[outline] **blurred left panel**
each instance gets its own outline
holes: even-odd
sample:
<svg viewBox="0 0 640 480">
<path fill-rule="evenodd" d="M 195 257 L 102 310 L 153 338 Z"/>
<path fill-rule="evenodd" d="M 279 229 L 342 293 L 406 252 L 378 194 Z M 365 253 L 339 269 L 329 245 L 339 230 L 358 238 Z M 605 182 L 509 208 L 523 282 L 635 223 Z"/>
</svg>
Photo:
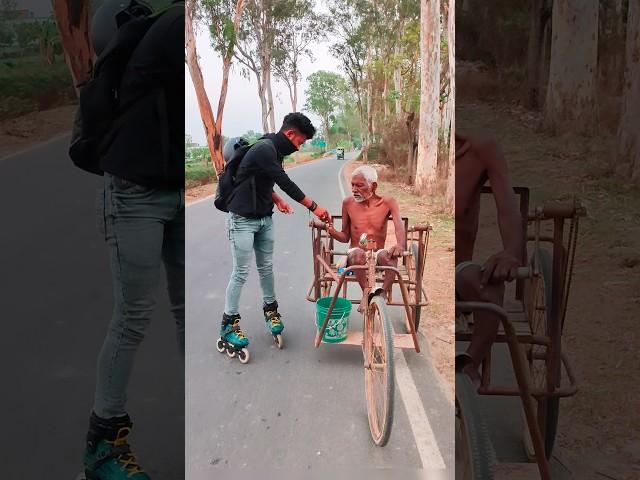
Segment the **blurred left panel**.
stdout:
<svg viewBox="0 0 640 480">
<path fill-rule="evenodd" d="M 3 479 L 43 478 L 113 480 L 173 480 L 184 478 L 184 2 L 169 0 L 0 0 L 0 317 L 3 326 L 0 335 L 0 408 L 4 416 L 2 441 Z"/>
</svg>

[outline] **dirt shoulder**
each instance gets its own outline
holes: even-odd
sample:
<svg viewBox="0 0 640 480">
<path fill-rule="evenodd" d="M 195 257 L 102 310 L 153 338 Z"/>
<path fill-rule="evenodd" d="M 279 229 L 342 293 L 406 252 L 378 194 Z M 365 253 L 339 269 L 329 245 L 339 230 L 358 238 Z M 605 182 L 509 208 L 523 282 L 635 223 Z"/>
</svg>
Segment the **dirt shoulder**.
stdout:
<svg viewBox="0 0 640 480">
<path fill-rule="evenodd" d="M 13 154 L 46 141 L 54 137 L 71 131 L 77 105 L 68 105 L 63 107 L 37 112 L 33 112 L 20 117 L 0 122 L 0 158 Z"/>
<path fill-rule="evenodd" d="M 414 194 L 411 187 L 389 180 L 383 165 L 372 165 L 379 171 L 378 193 L 394 197 L 398 202 L 401 215 L 409 218 L 409 224 L 428 223 L 433 227 L 430 237 L 426 259 L 423 283 L 430 304 L 422 311 L 419 331 L 422 348 L 427 344 L 436 369 L 441 376 L 447 397 L 453 404 L 455 391 L 454 352 L 454 292 L 455 288 L 454 281 L 455 256 L 454 243 L 454 219 L 439 212 L 439 205 L 427 197 Z M 351 161 L 345 167 L 343 173 L 346 181 L 350 182 L 352 171 L 364 163 L 357 161 Z M 391 244 L 395 237 L 392 229 L 388 232 L 387 245 Z"/>
<path fill-rule="evenodd" d="M 604 137 L 589 139 L 574 137 L 551 137 L 536 130 L 537 118 L 519 109 L 478 103 L 459 105 L 456 114 L 456 125 L 470 133 L 490 132 L 499 142 L 507 157 L 514 185 L 531 187 L 531 207 L 546 201 L 578 196 L 587 209 L 589 216 L 581 221 L 574 271 L 563 338 L 563 347 L 575 371 L 580 392 L 574 397 L 561 400 L 559 429 L 556 452 L 575 472 L 589 472 L 576 478 L 596 478 L 637 479 L 640 462 L 640 440 L 630 432 L 640 432 L 640 375 L 637 354 L 640 344 L 637 313 L 640 305 L 640 190 L 607 175 L 608 164 L 615 139 Z M 486 208 L 481 215 L 481 224 L 497 232 L 494 209 Z M 478 249 L 488 253 L 495 247 L 497 238 L 479 234 Z"/>
</svg>

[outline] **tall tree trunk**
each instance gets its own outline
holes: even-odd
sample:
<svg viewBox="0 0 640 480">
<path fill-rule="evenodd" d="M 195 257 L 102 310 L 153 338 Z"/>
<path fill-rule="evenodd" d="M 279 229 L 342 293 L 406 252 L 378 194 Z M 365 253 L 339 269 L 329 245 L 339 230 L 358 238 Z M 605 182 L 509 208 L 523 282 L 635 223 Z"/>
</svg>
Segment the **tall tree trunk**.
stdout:
<svg viewBox="0 0 640 480">
<path fill-rule="evenodd" d="M 622 111 L 618 133 L 619 153 L 616 171 L 624 178 L 631 179 L 632 183 L 640 184 L 640 130 L 638 126 L 640 122 L 640 0 L 629 0 L 626 42 L 626 64 L 623 91 Z"/>
<path fill-rule="evenodd" d="M 224 161 L 222 156 L 221 133 L 221 126 L 217 124 L 213 116 L 213 111 L 204 86 L 204 82 L 196 50 L 196 41 L 193 29 L 193 9 L 192 0 L 186 2 L 185 35 L 186 60 L 193 83 L 198 102 L 199 109 L 204 128 L 208 146 L 211 153 L 213 164 L 217 175 L 221 172 L 224 166 Z"/>
<path fill-rule="evenodd" d="M 266 96 L 266 77 L 263 69 L 259 72 L 254 72 L 257 78 L 258 90 L 259 97 L 261 104 L 261 114 L 263 133 L 270 133 L 269 119 L 268 104 Z"/>
<path fill-rule="evenodd" d="M 397 120 L 401 120 L 402 110 L 401 94 L 402 90 L 402 73 L 400 60 L 402 52 L 402 39 L 404 32 L 404 21 L 401 20 L 399 24 L 395 41 L 394 54 L 394 67 L 393 76 L 395 95 L 396 93 L 395 102 L 395 115 Z"/>
<path fill-rule="evenodd" d="M 226 56 L 223 59 L 223 70 L 222 81 L 215 124 L 217 125 L 216 134 L 220 134 L 220 139 L 214 139 L 214 144 L 220 144 L 222 149 L 221 140 L 221 132 L 224 109 L 227 94 L 229 73 L 232 64 L 234 47 L 233 45 L 227 52 Z M 234 32 L 238 32 L 240 21 L 246 0 L 237 0 L 236 4 L 236 8 L 233 19 Z"/>
<path fill-rule="evenodd" d="M 297 112 L 297 87 L 298 77 L 296 72 L 294 71 L 291 78 L 292 80 L 292 85 L 289 89 L 292 103 L 292 112 Z"/>
<path fill-rule="evenodd" d="M 547 0 L 548 4 L 548 12 L 549 17 L 545 24 L 543 32 L 543 49 L 541 55 L 541 69 L 539 83 L 538 105 L 543 108 L 546 98 L 547 87 L 549 82 L 549 78 L 552 40 L 552 22 L 551 17 L 553 0 Z"/>
<path fill-rule="evenodd" d="M 360 136 L 362 147 L 366 146 L 366 130 L 364 126 L 364 117 L 363 106 L 360 92 L 360 88 L 358 85 L 356 88 L 356 101 L 358 113 L 359 123 L 359 128 Z"/>
<path fill-rule="evenodd" d="M 80 88 L 90 77 L 93 64 L 93 56 L 88 33 L 89 19 L 89 0 L 53 0 L 53 11 L 65 56 L 65 60 L 70 70 L 77 94 Z"/>
<path fill-rule="evenodd" d="M 331 148 L 330 145 L 331 145 L 329 129 L 329 120 L 328 116 L 323 116 L 322 119 L 325 135 L 326 148 L 327 150 Z"/>
<path fill-rule="evenodd" d="M 407 162 L 407 184 L 413 184 L 415 180 L 415 172 L 418 142 L 417 141 L 417 129 L 415 123 L 415 112 L 408 112 L 405 123 L 407 128 L 407 143 L 409 147 L 408 149 Z"/>
<path fill-rule="evenodd" d="M 455 39 L 452 32 L 454 27 L 452 23 L 454 18 L 455 12 L 450 9 L 450 0 L 444 0 L 442 7 L 443 13 L 442 18 L 446 22 L 444 34 L 446 35 L 447 45 L 447 57 L 446 62 L 442 61 L 441 75 L 445 78 L 440 84 L 444 84 L 444 102 L 440 107 L 440 115 L 439 138 L 445 148 L 449 141 L 449 135 L 455 106 L 453 86 L 454 64 L 455 60 L 453 54 L 455 46 Z M 440 158 L 439 161 L 444 163 L 441 173 L 446 179 L 449 158 Z"/>
<path fill-rule="evenodd" d="M 421 29 L 420 40 L 421 62 L 421 88 L 417 162 L 415 187 L 417 192 L 426 193 L 435 193 L 437 176 L 438 130 L 440 82 L 440 9 L 439 0 L 421 0 Z"/>
<path fill-rule="evenodd" d="M 582 134 L 593 134 L 596 127 L 596 92 L 598 40 L 598 0 L 556 0 L 553 9 L 552 41 L 551 60 L 544 119 L 545 128 L 556 134 L 570 132 Z"/>
<path fill-rule="evenodd" d="M 546 44 L 546 40 L 545 35 L 550 17 L 551 9 L 550 0 L 531 0 L 531 17 L 527 58 L 527 90 L 525 104 L 529 109 L 535 110 L 539 110 L 541 106 L 540 104 L 544 59 L 543 57 Z"/>
<path fill-rule="evenodd" d="M 271 71 L 270 66 L 267 70 L 267 88 L 268 102 L 269 114 L 270 132 L 274 132 L 276 131 L 274 106 L 272 89 L 271 84 Z"/>
<path fill-rule="evenodd" d="M 397 119 L 400 119 L 402 116 L 402 104 L 401 100 L 402 84 L 402 80 L 401 69 L 399 65 L 394 69 L 394 88 L 396 92 L 395 105 L 395 114 Z"/>
<path fill-rule="evenodd" d="M 371 46 L 368 46 L 367 51 L 367 55 L 366 59 L 368 76 L 367 74 L 367 120 L 368 140 L 369 145 L 374 142 L 373 127 L 373 75 L 371 63 L 372 61 L 372 57 Z"/>
<path fill-rule="evenodd" d="M 614 52 L 612 56 L 612 92 L 617 95 L 621 90 L 624 79 L 625 57 L 625 30 L 623 8 L 623 0 L 615 0 L 614 33 L 616 43 Z"/>
<path fill-rule="evenodd" d="M 383 95 L 382 99 L 384 104 L 384 117 L 383 117 L 385 124 L 390 114 L 389 111 L 389 102 L 388 97 L 389 93 L 388 84 L 388 77 L 387 75 L 383 73 L 384 77 L 384 86 Z"/>
<path fill-rule="evenodd" d="M 449 148 L 448 153 L 448 162 L 447 177 L 445 195 L 445 211 L 451 215 L 455 214 L 455 0 L 447 0 L 449 4 L 447 22 L 448 54 L 449 64 L 448 62 L 449 78 L 450 78 L 448 104 L 450 111 L 449 117 L 450 119 L 448 144 Z"/>
</svg>

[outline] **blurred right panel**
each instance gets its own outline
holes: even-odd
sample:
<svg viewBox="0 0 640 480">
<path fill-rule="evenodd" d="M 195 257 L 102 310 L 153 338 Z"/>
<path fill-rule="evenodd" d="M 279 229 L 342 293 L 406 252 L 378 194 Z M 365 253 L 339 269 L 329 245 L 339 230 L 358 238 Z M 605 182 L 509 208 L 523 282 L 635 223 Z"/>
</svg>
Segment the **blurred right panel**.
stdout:
<svg viewBox="0 0 640 480">
<path fill-rule="evenodd" d="M 640 4 L 634 0 L 533 0 L 503 1 L 459 0 L 456 4 L 456 374 L 456 478 L 638 479 L 640 466 L 638 343 L 637 311 L 640 300 Z"/>
</svg>

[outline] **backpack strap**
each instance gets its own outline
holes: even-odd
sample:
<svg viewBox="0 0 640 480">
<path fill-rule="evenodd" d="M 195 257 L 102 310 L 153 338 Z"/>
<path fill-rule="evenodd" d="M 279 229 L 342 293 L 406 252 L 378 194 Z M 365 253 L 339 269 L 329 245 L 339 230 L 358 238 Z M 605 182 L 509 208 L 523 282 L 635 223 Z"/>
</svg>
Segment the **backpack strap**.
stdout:
<svg viewBox="0 0 640 480">
<path fill-rule="evenodd" d="M 246 177 L 241 181 L 235 184 L 232 191 L 229 196 L 229 203 L 236 192 L 238 187 L 243 184 L 248 180 L 251 180 L 252 188 L 253 203 L 254 213 L 257 207 L 256 191 L 255 182 L 255 175 L 251 175 Z M 260 142 L 264 143 L 268 143 L 271 147 L 276 155 L 277 157 L 277 151 L 273 142 L 269 139 L 261 139 L 252 145 L 250 147 L 245 153 L 242 159 L 241 158 L 241 163 L 252 148 Z M 241 166 L 239 164 L 238 168 Z"/>
</svg>

